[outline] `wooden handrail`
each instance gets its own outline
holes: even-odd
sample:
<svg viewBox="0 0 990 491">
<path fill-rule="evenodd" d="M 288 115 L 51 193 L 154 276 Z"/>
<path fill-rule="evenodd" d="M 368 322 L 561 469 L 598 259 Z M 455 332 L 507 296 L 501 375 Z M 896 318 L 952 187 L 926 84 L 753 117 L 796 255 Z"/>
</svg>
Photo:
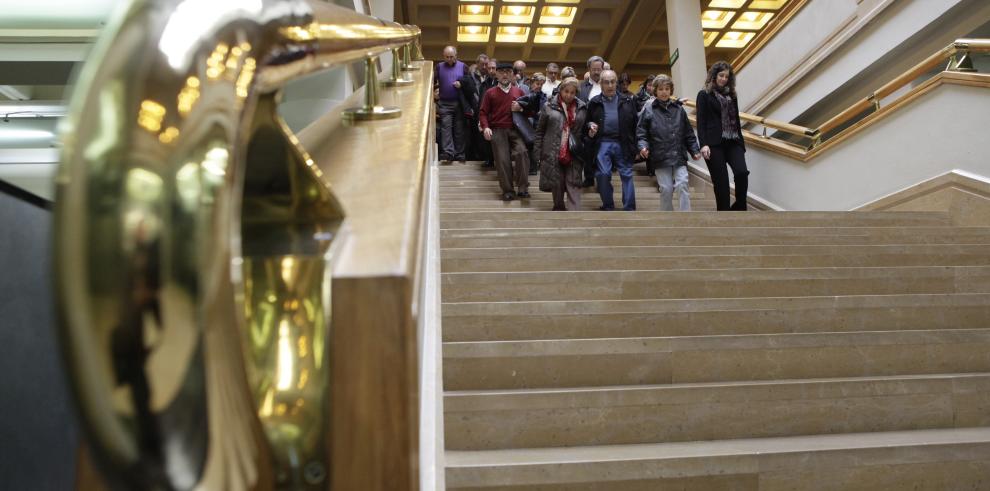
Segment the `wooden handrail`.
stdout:
<svg viewBox="0 0 990 491">
<path fill-rule="evenodd" d="M 879 109 L 880 101 L 930 70 L 940 65 L 947 58 L 954 60 L 956 55 L 961 54 L 967 55 L 972 52 L 990 52 L 990 39 L 977 39 L 961 38 L 946 46 L 876 90 L 866 97 L 854 103 L 816 128 L 809 128 L 784 122 L 777 121 L 746 113 L 740 113 L 741 120 L 794 135 L 813 139 L 812 146 L 819 143 L 822 136 L 843 125 L 856 116 L 872 108 Z M 689 99 L 682 99 L 686 106 L 695 108 L 695 103 Z M 946 66 L 947 72 L 955 67 Z"/>
<path fill-rule="evenodd" d="M 813 138 L 817 136 L 817 130 L 789 123 L 774 120 L 747 113 L 740 112 L 739 116 L 741 120 L 788 133 L 794 135 L 804 137 Z M 687 107 L 696 108 L 696 102 L 690 99 L 680 99 Z"/>
</svg>

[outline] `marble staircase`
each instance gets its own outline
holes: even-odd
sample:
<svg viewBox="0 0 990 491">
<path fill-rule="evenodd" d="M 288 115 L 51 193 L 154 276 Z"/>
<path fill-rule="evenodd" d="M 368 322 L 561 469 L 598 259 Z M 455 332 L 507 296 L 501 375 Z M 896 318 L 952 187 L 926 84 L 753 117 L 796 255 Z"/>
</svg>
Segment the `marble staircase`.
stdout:
<svg viewBox="0 0 990 491">
<path fill-rule="evenodd" d="M 493 171 L 456 163 L 440 170 L 444 407 L 447 488 L 481 490 L 594 490 L 990 489 L 990 227 L 959 227 L 944 213 L 856 212 L 658 212 L 657 189 L 646 176 L 637 176 L 637 212 L 550 212 L 549 195 L 538 191 L 533 176 L 532 199 L 502 204 Z M 694 210 L 714 209 L 710 187 L 692 180 Z M 598 207 L 597 193 L 585 192 L 584 209 Z"/>
</svg>

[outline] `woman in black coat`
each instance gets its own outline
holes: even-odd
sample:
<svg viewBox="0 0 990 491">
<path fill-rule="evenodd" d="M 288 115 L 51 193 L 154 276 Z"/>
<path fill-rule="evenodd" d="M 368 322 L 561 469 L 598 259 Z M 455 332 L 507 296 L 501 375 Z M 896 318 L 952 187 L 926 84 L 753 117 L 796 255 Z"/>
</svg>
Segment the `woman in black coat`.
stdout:
<svg viewBox="0 0 990 491">
<path fill-rule="evenodd" d="M 735 78 L 732 66 L 723 61 L 714 64 L 709 71 L 704 88 L 697 94 L 697 131 L 702 155 L 706 161 L 715 190 L 717 210 L 746 210 L 748 181 L 749 172 L 745 160 L 745 148 L 739 116 L 738 99 L 735 90 Z M 735 202 L 730 206 L 729 178 L 726 164 L 732 168 L 735 185 Z"/>
</svg>

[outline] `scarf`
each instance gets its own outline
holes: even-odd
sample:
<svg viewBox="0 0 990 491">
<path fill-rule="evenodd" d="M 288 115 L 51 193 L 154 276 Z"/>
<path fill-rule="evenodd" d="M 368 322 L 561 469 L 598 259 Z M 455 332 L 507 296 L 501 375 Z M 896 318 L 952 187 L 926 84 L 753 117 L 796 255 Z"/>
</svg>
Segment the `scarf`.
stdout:
<svg viewBox="0 0 990 491">
<path fill-rule="evenodd" d="M 721 89 L 715 87 L 713 92 L 720 104 L 721 111 L 722 133 L 722 138 L 727 140 L 740 139 L 740 128 L 738 127 L 733 104 L 733 100 L 731 94 L 723 94 Z M 728 92 L 727 87 L 724 92 Z"/>
<path fill-rule="evenodd" d="M 559 165 L 566 166 L 571 165 L 572 157 L 570 150 L 570 131 L 576 117 L 576 101 L 572 101 L 568 106 L 558 94 L 558 103 L 564 109 L 565 121 L 561 133 L 561 140 L 560 149 L 557 156 Z"/>
</svg>

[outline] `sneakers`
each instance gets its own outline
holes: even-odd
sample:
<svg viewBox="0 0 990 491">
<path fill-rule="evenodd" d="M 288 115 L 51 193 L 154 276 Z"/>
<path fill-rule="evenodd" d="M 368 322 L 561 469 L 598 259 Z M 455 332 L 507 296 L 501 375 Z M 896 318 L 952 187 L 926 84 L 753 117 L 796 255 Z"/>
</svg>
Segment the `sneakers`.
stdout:
<svg viewBox="0 0 990 491">
<path fill-rule="evenodd" d="M 531 197 L 530 193 L 523 191 L 525 192 L 519 192 L 517 196 L 521 199 L 527 199 Z"/>
<path fill-rule="evenodd" d="M 514 193 L 504 193 L 502 196 L 502 201 L 507 202 L 511 201 L 516 198 L 515 197 Z"/>
</svg>

